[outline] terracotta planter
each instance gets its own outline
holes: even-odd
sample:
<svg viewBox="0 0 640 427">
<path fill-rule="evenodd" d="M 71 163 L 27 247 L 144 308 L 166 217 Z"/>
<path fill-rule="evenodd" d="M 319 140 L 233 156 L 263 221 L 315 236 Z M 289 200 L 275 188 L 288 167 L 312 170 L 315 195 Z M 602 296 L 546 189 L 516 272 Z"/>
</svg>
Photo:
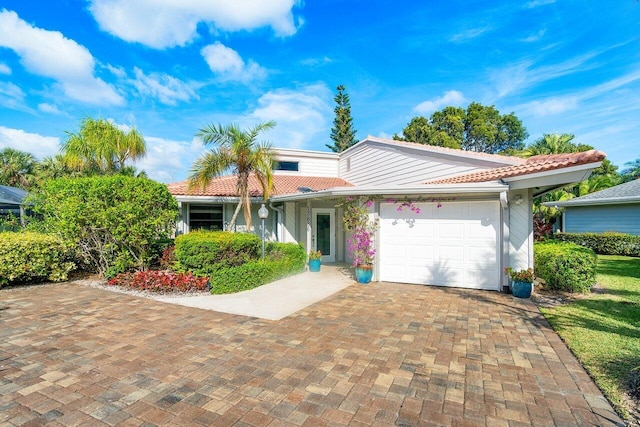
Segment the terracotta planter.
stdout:
<svg viewBox="0 0 640 427">
<path fill-rule="evenodd" d="M 319 272 L 321 267 L 321 260 L 319 259 L 311 259 L 313 260 L 309 260 L 309 271 L 314 272 Z"/>
<path fill-rule="evenodd" d="M 372 278 L 373 272 L 373 265 L 358 265 L 355 270 L 356 279 L 358 283 L 366 284 L 370 282 Z"/>
</svg>

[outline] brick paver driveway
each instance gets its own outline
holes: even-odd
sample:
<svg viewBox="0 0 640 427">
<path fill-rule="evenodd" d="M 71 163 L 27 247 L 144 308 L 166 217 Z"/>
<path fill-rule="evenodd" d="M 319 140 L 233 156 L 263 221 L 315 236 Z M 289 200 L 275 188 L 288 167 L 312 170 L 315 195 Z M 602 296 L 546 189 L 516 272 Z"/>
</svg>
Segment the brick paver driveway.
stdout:
<svg viewBox="0 0 640 427">
<path fill-rule="evenodd" d="M 352 286 L 281 321 L 267 321 L 168 304 L 70 283 L 0 291 L 0 425 L 234 425 L 261 426 L 298 425 L 609 425 L 620 422 L 588 376 L 532 305 L 498 293 L 383 283 Z"/>
</svg>

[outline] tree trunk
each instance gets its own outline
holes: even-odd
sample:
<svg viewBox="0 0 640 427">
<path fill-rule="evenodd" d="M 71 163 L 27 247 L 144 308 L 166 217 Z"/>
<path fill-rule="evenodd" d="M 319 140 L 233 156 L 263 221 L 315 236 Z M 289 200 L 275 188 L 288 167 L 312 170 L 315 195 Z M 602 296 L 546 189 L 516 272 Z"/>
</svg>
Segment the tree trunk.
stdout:
<svg viewBox="0 0 640 427">
<path fill-rule="evenodd" d="M 243 204 L 241 199 L 238 203 L 235 210 L 231 220 L 228 226 L 227 232 L 228 231 L 233 231 L 235 226 L 235 223 L 237 219 L 238 215 Z"/>
</svg>

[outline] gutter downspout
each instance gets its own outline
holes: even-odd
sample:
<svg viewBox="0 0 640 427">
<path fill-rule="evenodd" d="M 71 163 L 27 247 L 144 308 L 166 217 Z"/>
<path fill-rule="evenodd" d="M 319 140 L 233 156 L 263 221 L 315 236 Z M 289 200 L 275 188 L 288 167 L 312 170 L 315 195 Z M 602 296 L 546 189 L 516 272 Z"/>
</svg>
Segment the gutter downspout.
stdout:
<svg viewBox="0 0 640 427">
<path fill-rule="evenodd" d="M 271 199 L 270 198 L 268 204 L 271 209 L 277 212 L 276 227 L 276 241 L 280 242 L 281 240 L 280 236 L 283 236 L 283 232 L 282 228 L 284 220 L 284 212 L 283 208 L 275 207 Z"/>
</svg>

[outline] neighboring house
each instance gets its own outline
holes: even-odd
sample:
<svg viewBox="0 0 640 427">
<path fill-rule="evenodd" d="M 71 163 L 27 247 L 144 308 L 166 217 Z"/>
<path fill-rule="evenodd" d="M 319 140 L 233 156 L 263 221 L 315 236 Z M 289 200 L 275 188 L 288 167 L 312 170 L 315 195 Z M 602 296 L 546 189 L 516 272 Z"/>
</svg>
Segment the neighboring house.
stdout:
<svg viewBox="0 0 640 427">
<path fill-rule="evenodd" d="M 380 226 L 375 238 L 376 256 L 374 280 L 500 290 L 507 284 L 503 268 L 525 269 L 533 266 L 532 198 L 553 189 L 586 179 L 594 168 L 599 166 L 605 155 L 595 150 L 581 153 L 532 157 L 528 159 L 479 153 L 383 139 L 370 136 L 340 154 L 287 149 L 276 149 L 277 164 L 274 171 L 275 190 L 266 204 L 270 211 L 266 228 L 270 239 L 285 242 L 300 242 L 307 249 L 321 249 L 324 262 L 349 262 L 346 244 L 347 237 L 341 220 L 342 209 L 336 206 L 348 196 L 365 196 L 375 201 L 370 209 L 370 218 L 378 218 Z M 188 191 L 186 183 L 169 184 L 168 188 L 180 203 L 181 213 L 178 231 L 184 233 L 196 228 L 222 229 L 231 216 L 238 201 L 235 176 L 213 178 L 208 188 Z M 255 178 L 250 182 L 256 231 L 260 228 L 257 211 L 262 201 L 260 186 Z M 410 201 L 420 208 L 420 213 L 397 209 L 404 201 Z"/>
<path fill-rule="evenodd" d="M 24 200 L 27 195 L 26 191 L 22 189 L 14 187 L 0 185 L 0 218 L 3 218 L 9 215 L 12 215 L 21 219 L 21 223 L 24 223 L 25 211 L 23 205 Z"/>
<path fill-rule="evenodd" d="M 569 200 L 543 203 L 547 206 L 564 208 L 560 231 L 574 233 L 593 233 L 616 232 L 636 235 L 640 235 L 640 178 L 632 181 Z"/>
</svg>

